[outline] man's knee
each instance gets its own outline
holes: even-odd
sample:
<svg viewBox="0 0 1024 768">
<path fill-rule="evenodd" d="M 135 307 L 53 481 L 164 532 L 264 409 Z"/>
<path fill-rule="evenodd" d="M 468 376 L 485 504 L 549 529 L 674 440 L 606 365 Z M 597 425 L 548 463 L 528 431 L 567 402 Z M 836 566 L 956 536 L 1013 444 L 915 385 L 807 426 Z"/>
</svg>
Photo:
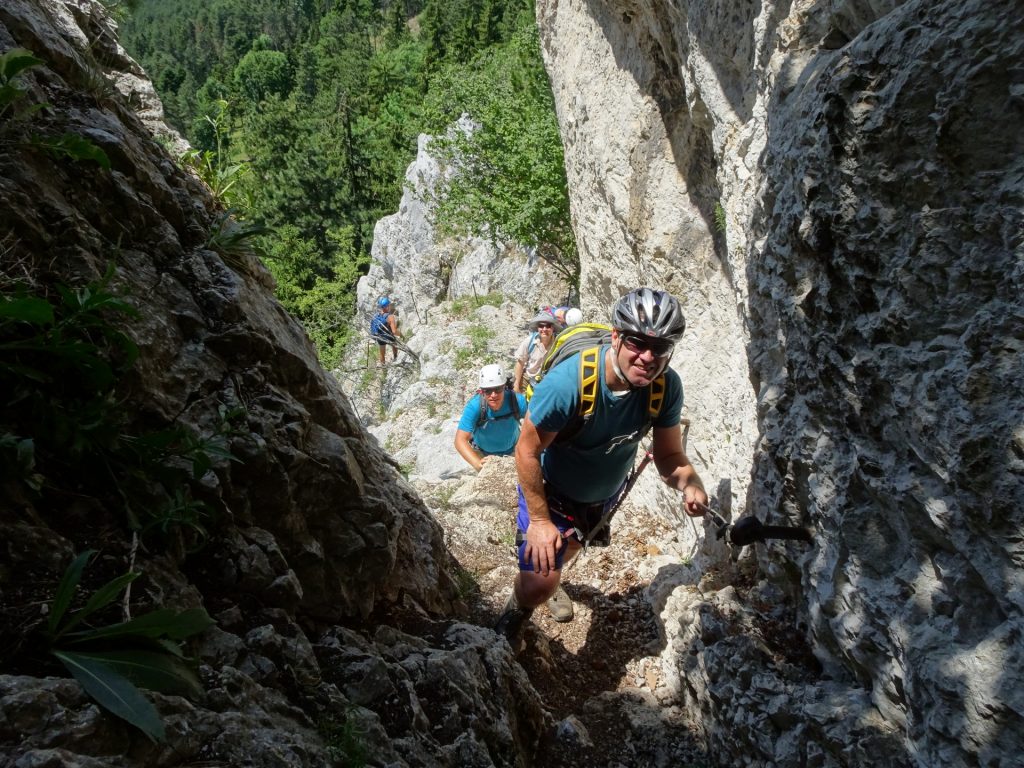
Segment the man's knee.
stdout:
<svg viewBox="0 0 1024 768">
<path fill-rule="evenodd" d="M 518 602 L 523 607 L 535 608 L 546 602 L 556 591 L 560 582 L 560 571 L 552 571 L 546 576 L 529 572 L 520 572 L 515 588 Z"/>
</svg>

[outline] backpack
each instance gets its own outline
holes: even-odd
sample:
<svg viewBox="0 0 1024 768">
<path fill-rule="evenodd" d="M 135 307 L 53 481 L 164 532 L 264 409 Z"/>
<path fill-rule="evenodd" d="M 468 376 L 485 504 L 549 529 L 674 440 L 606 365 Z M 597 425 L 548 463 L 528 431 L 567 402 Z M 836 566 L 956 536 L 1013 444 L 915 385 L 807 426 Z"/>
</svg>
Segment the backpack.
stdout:
<svg viewBox="0 0 1024 768">
<path fill-rule="evenodd" d="M 515 418 L 517 421 L 521 419 L 521 415 L 517 396 L 513 389 L 512 380 L 508 378 L 505 384 L 505 398 L 511 397 L 510 406 L 510 413 L 505 413 L 490 420 L 496 421 L 508 418 Z M 488 408 L 485 399 L 481 393 L 480 398 L 480 409 L 474 430 L 479 429 L 487 420 L 486 416 Z"/>
<path fill-rule="evenodd" d="M 378 313 L 371 318 L 370 329 L 370 335 L 374 337 L 383 337 L 392 338 L 393 335 L 388 324 L 388 314 L 382 314 Z"/>
<path fill-rule="evenodd" d="M 579 382 L 580 404 L 576 419 L 558 434 L 557 441 L 561 442 L 570 438 L 580 431 L 594 414 L 599 387 L 600 355 L 604 346 L 611 343 L 612 327 L 597 323 L 580 323 L 559 333 L 547 355 L 536 378 L 538 384 L 553 367 L 577 353 L 581 355 Z M 641 433 L 641 440 L 645 437 L 661 410 L 666 390 L 666 379 L 663 372 L 647 387 L 648 397 L 647 422 Z M 526 393 L 527 402 L 531 398 L 536 384 L 527 386 Z"/>
</svg>

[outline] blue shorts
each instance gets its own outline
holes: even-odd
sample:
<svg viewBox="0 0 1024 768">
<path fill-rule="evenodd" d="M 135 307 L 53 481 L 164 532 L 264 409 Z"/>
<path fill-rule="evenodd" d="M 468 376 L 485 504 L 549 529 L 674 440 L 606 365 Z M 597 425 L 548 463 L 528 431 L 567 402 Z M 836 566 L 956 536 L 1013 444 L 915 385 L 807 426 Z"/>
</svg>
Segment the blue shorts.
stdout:
<svg viewBox="0 0 1024 768">
<path fill-rule="evenodd" d="M 564 540 L 574 539 L 582 544 L 593 527 L 601 521 L 607 511 L 615 505 L 621 495 L 625 482 L 613 495 L 602 502 L 582 503 L 561 497 L 546 489 L 550 518 L 562 535 Z M 523 558 L 526 545 L 525 534 L 529 524 L 529 516 L 525 499 L 521 487 L 517 485 L 518 502 L 517 525 L 517 552 L 520 571 L 533 571 L 533 565 Z M 610 518 L 603 527 L 590 541 L 589 546 L 607 546 L 610 541 Z M 556 570 L 560 570 L 568 547 L 563 545 L 556 554 Z"/>
</svg>

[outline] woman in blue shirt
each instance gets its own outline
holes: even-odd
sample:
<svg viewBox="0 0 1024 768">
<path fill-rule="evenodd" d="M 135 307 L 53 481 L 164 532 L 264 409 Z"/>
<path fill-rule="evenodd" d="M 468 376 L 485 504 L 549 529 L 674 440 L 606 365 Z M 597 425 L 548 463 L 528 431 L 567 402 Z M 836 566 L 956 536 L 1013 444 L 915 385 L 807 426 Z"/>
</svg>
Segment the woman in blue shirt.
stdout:
<svg viewBox="0 0 1024 768">
<path fill-rule="evenodd" d="M 500 365 L 492 364 L 483 367 L 480 372 L 478 393 L 467 403 L 459 422 L 454 444 L 457 452 L 478 472 L 489 455 L 512 455 L 520 432 L 520 421 L 526 409 L 525 396 L 512 391 L 511 383 Z"/>
</svg>

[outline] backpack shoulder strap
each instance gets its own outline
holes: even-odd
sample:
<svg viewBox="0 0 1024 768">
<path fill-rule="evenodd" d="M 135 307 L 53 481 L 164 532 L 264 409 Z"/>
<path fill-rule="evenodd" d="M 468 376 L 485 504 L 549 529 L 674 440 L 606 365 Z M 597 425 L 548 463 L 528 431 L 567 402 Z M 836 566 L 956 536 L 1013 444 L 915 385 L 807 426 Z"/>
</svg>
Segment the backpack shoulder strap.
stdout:
<svg viewBox="0 0 1024 768">
<path fill-rule="evenodd" d="M 477 396 L 479 399 L 479 411 L 476 423 L 475 429 L 479 429 L 485 423 L 486 419 L 487 404 L 482 394 L 478 393 Z"/>
<path fill-rule="evenodd" d="M 655 379 L 648 387 L 648 399 L 647 418 L 640 437 L 641 443 L 653 427 L 654 420 L 658 417 L 663 403 L 666 390 L 666 378 L 663 373 Z"/>
<path fill-rule="evenodd" d="M 521 418 L 520 409 L 518 401 L 518 395 L 510 385 L 506 385 L 506 397 L 511 397 L 510 408 L 513 416 L 517 421 Z"/>
<path fill-rule="evenodd" d="M 534 348 L 535 348 L 539 335 L 539 331 L 534 331 L 530 333 L 529 341 L 527 351 L 527 359 L 526 364 L 528 365 Z"/>
<path fill-rule="evenodd" d="M 660 374 L 648 387 L 648 417 L 652 422 L 659 415 L 664 399 L 666 391 L 666 378 L 664 374 Z"/>
<path fill-rule="evenodd" d="M 580 354 L 579 381 L 579 390 L 580 396 L 579 415 L 585 419 L 592 415 L 595 409 L 599 383 L 599 357 L 602 347 L 600 345 L 583 350 Z"/>
</svg>

